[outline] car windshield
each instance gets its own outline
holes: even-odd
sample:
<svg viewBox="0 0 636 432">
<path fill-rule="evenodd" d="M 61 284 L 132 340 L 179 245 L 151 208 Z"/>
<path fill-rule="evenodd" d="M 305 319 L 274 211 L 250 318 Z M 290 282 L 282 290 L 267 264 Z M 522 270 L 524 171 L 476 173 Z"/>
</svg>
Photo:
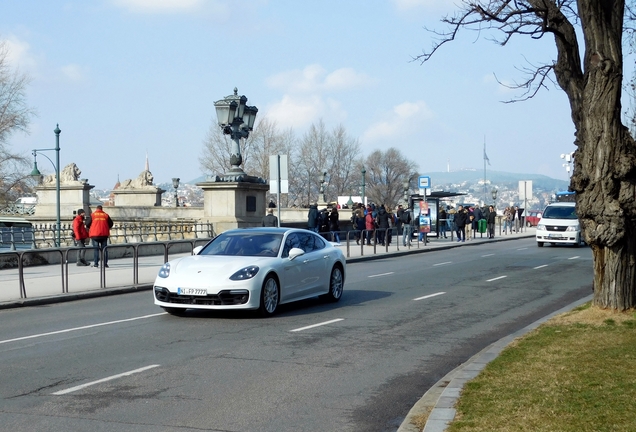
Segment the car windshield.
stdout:
<svg viewBox="0 0 636 432">
<path fill-rule="evenodd" d="M 238 256 L 257 256 L 276 257 L 280 248 L 283 236 L 282 234 L 272 233 L 257 233 L 250 231 L 241 232 L 223 233 L 218 236 L 201 251 L 198 255 L 215 255 Z"/>
<path fill-rule="evenodd" d="M 545 210 L 543 216 L 544 219 L 577 219 L 576 211 L 574 206 L 548 206 Z"/>
</svg>

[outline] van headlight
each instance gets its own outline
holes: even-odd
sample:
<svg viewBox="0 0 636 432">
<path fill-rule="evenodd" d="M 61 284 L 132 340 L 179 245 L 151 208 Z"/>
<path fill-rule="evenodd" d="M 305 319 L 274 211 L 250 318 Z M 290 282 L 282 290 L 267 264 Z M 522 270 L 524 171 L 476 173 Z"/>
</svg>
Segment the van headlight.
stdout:
<svg viewBox="0 0 636 432">
<path fill-rule="evenodd" d="M 538 224 L 536 228 L 538 230 L 546 230 L 546 228 L 544 224 Z"/>
<path fill-rule="evenodd" d="M 576 225 L 568 226 L 566 230 L 567 231 L 578 231 L 580 230 L 580 226 L 578 224 Z"/>
</svg>

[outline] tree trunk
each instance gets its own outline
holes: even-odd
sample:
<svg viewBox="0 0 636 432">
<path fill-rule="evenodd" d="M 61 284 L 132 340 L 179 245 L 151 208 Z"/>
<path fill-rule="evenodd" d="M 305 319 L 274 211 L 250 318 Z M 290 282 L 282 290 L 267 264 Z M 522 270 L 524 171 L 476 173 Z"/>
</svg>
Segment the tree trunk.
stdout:
<svg viewBox="0 0 636 432">
<path fill-rule="evenodd" d="M 576 193 L 577 210 L 586 242 L 592 247 L 594 262 L 594 304 L 599 307 L 624 310 L 636 307 L 636 273 L 635 264 L 636 238 L 636 143 L 621 121 L 621 94 L 623 74 L 622 33 L 623 28 L 624 0 L 579 0 L 577 4 L 585 40 L 585 51 L 582 75 L 577 73 L 576 56 L 571 54 L 577 49 L 576 40 L 566 40 L 570 35 L 566 33 L 555 36 L 559 53 L 555 71 L 559 83 L 568 95 L 572 110 L 572 116 L 576 129 L 576 145 L 574 173 L 571 182 L 571 187 Z"/>
</svg>

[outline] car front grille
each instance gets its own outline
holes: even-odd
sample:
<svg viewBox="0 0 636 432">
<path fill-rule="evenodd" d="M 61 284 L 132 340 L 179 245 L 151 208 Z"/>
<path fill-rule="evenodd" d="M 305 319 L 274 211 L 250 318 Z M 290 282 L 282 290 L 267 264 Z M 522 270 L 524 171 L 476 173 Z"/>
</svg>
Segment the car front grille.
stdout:
<svg viewBox="0 0 636 432">
<path fill-rule="evenodd" d="M 546 231 L 555 232 L 565 232 L 567 228 L 567 226 L 558 226 L 550 225 L 546 224 L 545 227 L 546 227 Z"/>
<path fill-rule="evenodd" d="M 217 294 L 210 294 L 206 296 L 197 296 L 181 295 L 171 292 L 165 288 L 161 287 L 154 287 L 155 298 L 159 301 L 166 303 L 180 304 L 197 305 L 239 305 L 247 303 L 249 299 L 249 291 L 236 291 L 232 292 L 228 291 L 222 291 Z"/>
</svg>

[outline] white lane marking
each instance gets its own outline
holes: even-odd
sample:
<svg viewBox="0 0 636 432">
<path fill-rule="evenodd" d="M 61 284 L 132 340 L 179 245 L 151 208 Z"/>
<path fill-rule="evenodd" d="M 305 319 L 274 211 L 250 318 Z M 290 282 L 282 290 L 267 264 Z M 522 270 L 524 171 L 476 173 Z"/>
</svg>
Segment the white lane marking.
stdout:
<svg viewBox="0 0 636 432">
<path fill-rule="evenodd" d="M 504 275 L 505 276 L 502 276 L 494 278 L 487 280 L 487 282 L 495 281 L 501 279 L 508 277 Z"/>
<path fill-rule="evenodd" d="M 523 248 L 519 248 L 516 250 L 520 251 L 522 250 L 526 250 L 529 248 L 525 247 Z"/>
<path fill-rule="evenodd" d="M 445 294 L 445 292 L 437 292 L 439 293 L 432 294 L 417 298 L 416 298 L 412 300 L 417 301 L 425 299 L 430 298 L 441 295 Z"/>
<path fill-rule="evenodd" d="M 486 257 L 493 256 L 496 254 L 492 253 L 490 254 L 483 255 L 480 257 Z"/>
<path fill-rule="evenodd" d="M 161 366 L 159 365 L 150 365 L 145 367 L 115 375 L 98 380 L 59 391 L 52 393 L 54 395 L 62 395 L 77 391 L 83 389 L 87 387 L 112 380 L 142 372 L 154 368 Z"/>
<path fill-rule="evenodd" d="M 317 327 L 326 325 L 344 320 L 345 319 L 340 318 L 316 324 L 291 330 L 290 331 L 292 332 L 296 332 L 305 330 Z"/>
<path fill-rule="evenodd" d="M 378 275 L 373 275 L 367 276 L 370 278 L 378 277 L 382 276 L 386 276 L 389 275 L 394 274 L 394 272 L 387 272 L 389 273 L 376 274 Z"/>
<path fill-rule="evenodd" d="M 48 336 L 58 334 L 93 328 L 98 327 L 139 320 L 158 316 L 168 314 L 165 312 L 154 314 L 148 315 L 132 318 L 119 320 L 96 324 L 73 328 L 50 332 L 27 336 L 11 339 L 4 340 L 0 340 L 0 344 L 30 339 Z"/>
<path fill-rule="evenodd" d="M 541 265 L 533 268 L 534 269 L 538 269 L 543 268 L 549 266 L 547 265 Z"/>
<path fill-rule="evenodd" d="M 434 266 L 438 266 L 450 264 L 453 262 L 441 262 L 443 263 L 439 263 L 432 265 Z"/>
<path fill-rule="evenodd" d="M 572 260 L 580 258 L 580 256 L 576 256 L 568 258 L 568 260 Z"/>
</svg>

